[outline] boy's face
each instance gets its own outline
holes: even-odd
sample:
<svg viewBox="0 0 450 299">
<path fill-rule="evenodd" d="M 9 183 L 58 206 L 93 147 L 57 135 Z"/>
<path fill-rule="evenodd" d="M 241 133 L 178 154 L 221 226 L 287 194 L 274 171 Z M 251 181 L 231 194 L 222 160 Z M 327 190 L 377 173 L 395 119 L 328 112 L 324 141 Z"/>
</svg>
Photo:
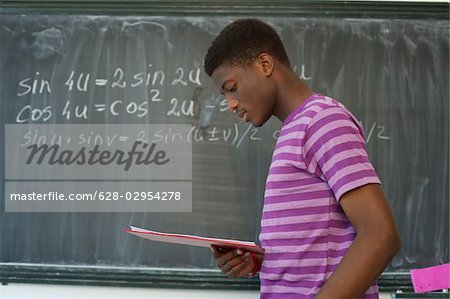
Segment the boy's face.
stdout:
<svg viewBox="0 0 450 299">
<path fill-rule="evenodd" d="M 276 96 L 272 84 L 260 63 L 257 61 L 250 67 L 246 68 L 238 66 L 233 66 L 227 63 L 221 65 L 211 74 L 215 85 L 226 98 L 229 110 L 235 113 L 245 122 L 250 121 L 253 125 L 258 127 L 264 124 L 272 115 L 274 108 Z"/>
</svg>

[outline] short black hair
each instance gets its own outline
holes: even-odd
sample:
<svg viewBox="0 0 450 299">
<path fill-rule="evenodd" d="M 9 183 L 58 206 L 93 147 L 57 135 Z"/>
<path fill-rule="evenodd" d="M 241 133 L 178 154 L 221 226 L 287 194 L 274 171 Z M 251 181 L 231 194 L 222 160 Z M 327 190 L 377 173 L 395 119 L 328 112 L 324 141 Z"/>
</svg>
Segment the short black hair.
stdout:
<svg viewBox="0 0 450 299">
<path fill-rule="evenodd" d="M 267 53 L 271 55 L 280 62 L 289 66 L 291 66 L 283 44 L 277 32 L 269 25 L 257 19 L 240 19 L 226 26 L 219 34 L 212 43 L 208 50 L 204 60 L 204 68 L 206 73 L 211 76 L 215 69 L 224 63 L 236 64 L 243 67 L 250 67 L 261 53 Z"/>
</svg>

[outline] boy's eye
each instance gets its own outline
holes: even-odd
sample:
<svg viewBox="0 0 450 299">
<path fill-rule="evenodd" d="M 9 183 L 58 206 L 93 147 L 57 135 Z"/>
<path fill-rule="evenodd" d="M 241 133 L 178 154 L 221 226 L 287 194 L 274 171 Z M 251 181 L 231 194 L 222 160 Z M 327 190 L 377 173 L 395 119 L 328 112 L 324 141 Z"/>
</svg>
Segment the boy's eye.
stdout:
<svg viewBox="0 0 450 299">
<path fill-rule="evenodd" d="M 237 87 L 237 86 L 235 83 L 229 90 L 229 92 L 233 92 L 236 91 Z"/>
</svg>

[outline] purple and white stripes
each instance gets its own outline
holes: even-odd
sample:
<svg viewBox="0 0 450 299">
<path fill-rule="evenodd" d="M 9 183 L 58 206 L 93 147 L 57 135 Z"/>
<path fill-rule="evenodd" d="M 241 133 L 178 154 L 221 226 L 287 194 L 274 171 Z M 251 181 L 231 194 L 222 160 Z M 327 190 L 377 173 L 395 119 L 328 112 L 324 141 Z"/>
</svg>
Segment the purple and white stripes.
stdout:
<svg viewBox="0 0 450 299">
<path fill-rule="evenodd" d="M 260 240 L 265 252 L 265 257 L 260 274 L 262 299 L 281 298 L 311 298 L 318 292 L 342 259 L 355 237 L 355 231 L 339 204 L 339 200 L 345 192 L 366 184 L 380 182 L 368 158 L 364 142 L 364 132 L 356 119 L 341 103 L 319 94 L 314 94 L 286 118 L 275 148 L 267 180 L 261 226 Z M 363 298 L 378 298 L 378 290 L 375 283 Z"/>
</svg>

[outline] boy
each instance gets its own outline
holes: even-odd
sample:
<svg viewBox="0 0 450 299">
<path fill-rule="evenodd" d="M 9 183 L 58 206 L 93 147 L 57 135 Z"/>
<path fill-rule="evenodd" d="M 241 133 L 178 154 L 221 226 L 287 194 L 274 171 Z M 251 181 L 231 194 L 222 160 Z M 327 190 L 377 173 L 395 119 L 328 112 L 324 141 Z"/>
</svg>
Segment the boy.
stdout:
<svg viewBox="0 0 450 299">
<path fill-rule="evenodd" d="M 261 226 L 260 241 L 265 253 L 261 255 L 246 253 L 241 249 L 226 251 L 213 246 L 214 257 L 219 268 L 231 277 L 246 277 L 260 270 L 261 298 L 304 298 L 327 299 L 378 298 L 378 290 L 375 281 L 399 249 L 400 242 L 393 218 L 376 174 L 368 158 L 364 142 L 363 130 L 353 115 L 340 103 L 333 99 L 314 92 L 304 84 L 292 69 L 283 45 L 275 30 L 268 25 L 256 19 L 242 19 L 229 24 L 216 38 L 208 50 L 204 63 L 205 70 L 227 100 L 228 109 L 236 114 L 244 121 L 260 127 L 274 114 L 283 124 L 273 155 L 266 186 Z"/>
</svg>

